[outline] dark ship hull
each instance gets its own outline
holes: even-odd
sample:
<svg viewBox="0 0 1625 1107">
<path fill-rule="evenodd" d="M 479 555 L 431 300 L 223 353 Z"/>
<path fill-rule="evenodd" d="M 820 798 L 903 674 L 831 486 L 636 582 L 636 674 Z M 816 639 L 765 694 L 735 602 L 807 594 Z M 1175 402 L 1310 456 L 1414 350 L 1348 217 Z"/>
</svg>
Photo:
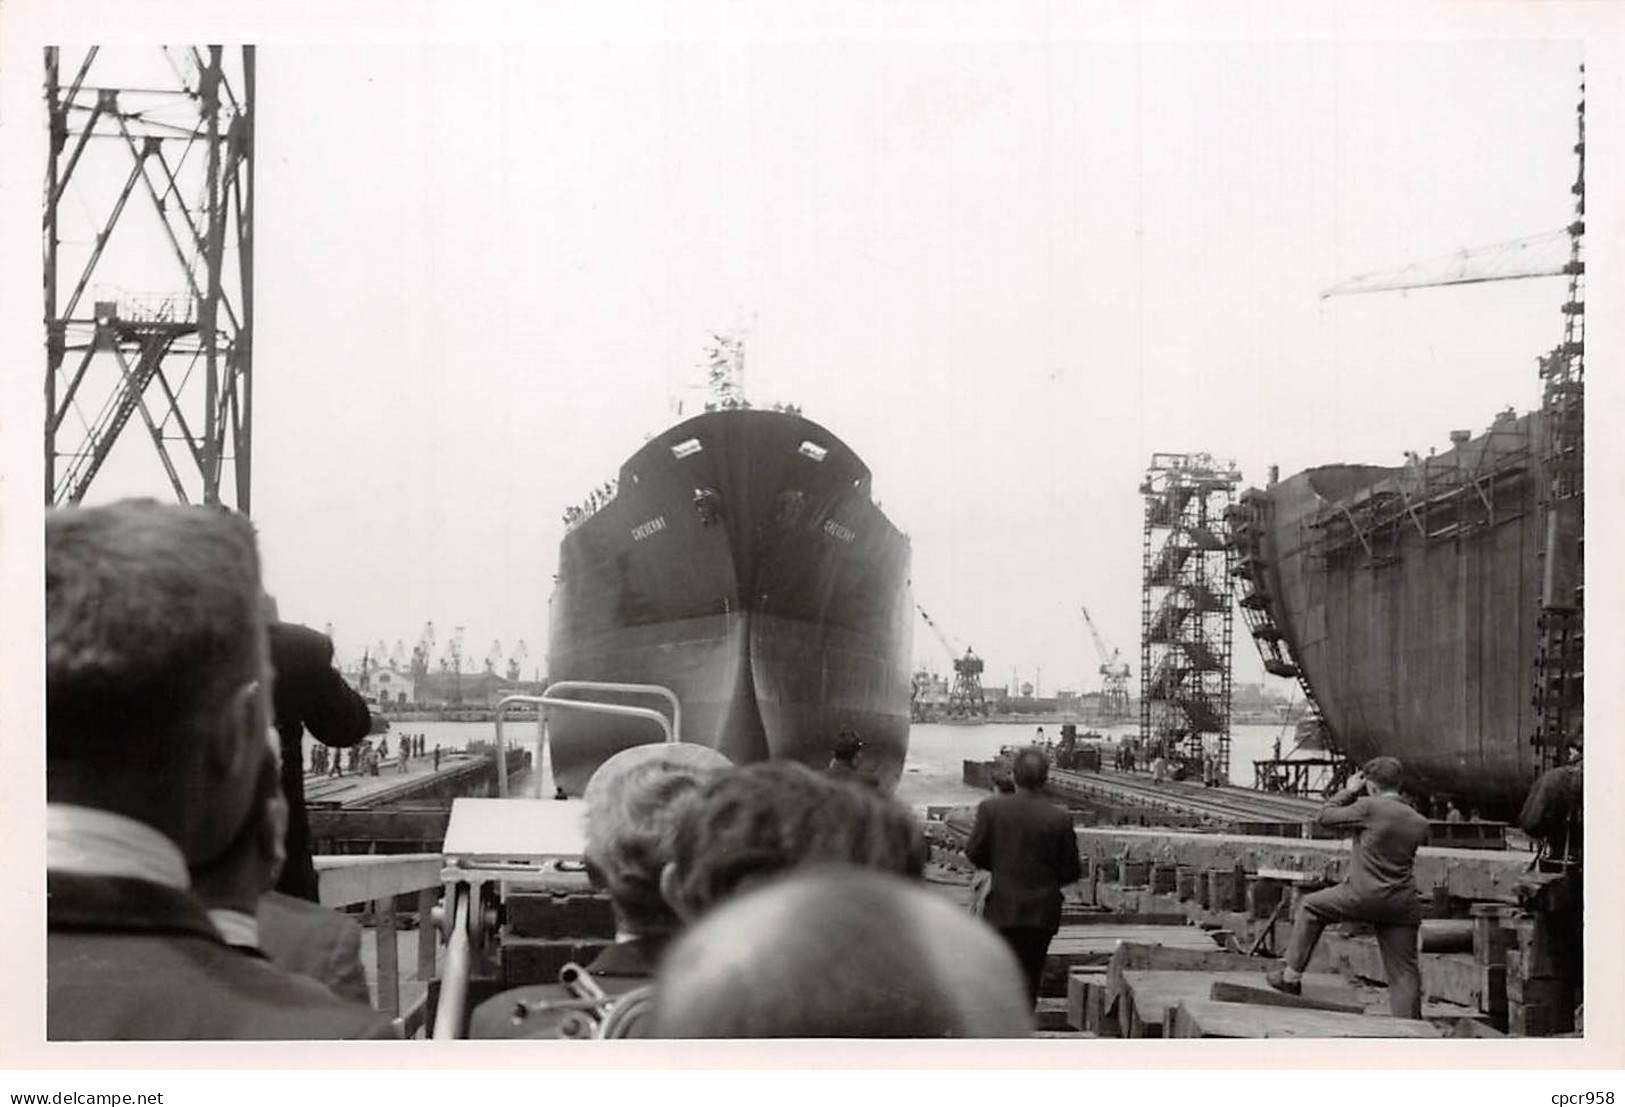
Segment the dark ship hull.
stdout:
<svg viewBox="0 0 1625 1107">
<path fill-rule="evenodd" d="M 550 612 L 549 678 L 563 680 L 649 683 L 670 688 L 680 699 L 682 740 L 713 746 L 738 764 L 783 757 L 822 768 L 840 727 L 854 726 L 864 738 L 863 764 L 894 787 L 908 747 L 911 635 L 908 540 L 870 500 L 870 473 L 854 453 L 820 426 L 795 414 L 728 409 L 691 418 L 650 441 L 623 465 L 613 498 L 565 534 Z M 548 715 L 554 779 L 567 793 L 578 794 L 597 765 L 620 749 L 657 739 L 653 724 L 563 709 Z M 606 695 L 594 697 L 651 707 L 649 700 Z"/>
<path fill-rule="evenodd" d="M 1242 601 L 1272 671 L 1303 678 L 1340 751 L 1357 761 L 1382 754 L 1400 757 L 1414 790 L 1457 799 L 1487 812 L 1513 812 L 1538 772 L 1533 701 L 1548 534 L 1541 500 L 1552 479 L 1548 470 L 1550 419 L 1539 411 L 1516 419 L 1504 417 L 1485 435 L 1456 444 L 1449 452 L 1399 468 L 1341 465 L 1313 468 L 1244 495 L 1231 519 L 1247 595 Z"/>
</svg>

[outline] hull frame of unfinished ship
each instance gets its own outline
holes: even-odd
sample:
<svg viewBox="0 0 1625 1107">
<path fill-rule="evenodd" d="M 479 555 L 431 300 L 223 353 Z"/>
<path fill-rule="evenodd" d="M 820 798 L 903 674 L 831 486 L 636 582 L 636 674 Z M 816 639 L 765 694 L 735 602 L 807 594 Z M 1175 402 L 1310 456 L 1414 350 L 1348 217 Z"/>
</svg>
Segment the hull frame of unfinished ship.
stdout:
<svg viewBox="0 0 1625 1107">
<path fill-rule="evenodd" d="M 1406 766 L 1408 787 L 1419 795 L 1455 801 L 1489 815 L 1512 816 L 1542 765 L 1532 738 L 1539 716 L 1531 690 L 1538 655 L 1548 556 L 1549 418 L 1541 411 L 1501 420 L 1485 435 L 1458 443 L 1448 452 L 1398 468 L 1346 465 L 1320 466 L 1243 495 L 1232 524 L 1253 632 L 1275 673 L 1301 677 L 1339 755 L 1357 762 L 1379 755 L 1397 756 Z"/>
</svg>

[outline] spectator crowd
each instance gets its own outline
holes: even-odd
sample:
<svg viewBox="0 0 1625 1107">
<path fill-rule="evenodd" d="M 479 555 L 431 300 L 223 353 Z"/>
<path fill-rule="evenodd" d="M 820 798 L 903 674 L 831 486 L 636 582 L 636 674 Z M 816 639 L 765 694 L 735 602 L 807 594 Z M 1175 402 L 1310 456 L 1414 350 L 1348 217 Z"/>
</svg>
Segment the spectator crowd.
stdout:
<svg viewBox="0 0 1625 1107">
<path fill-rule="evenodd" d="M 256 535 L 247 519 L 225 510 L 134 501 L 49 512 L 46 523 L 47 677 L 47 1035 L 53 1039 L 290 1039 L 398 1037 L 399 1025 L 369 1006 L 356 922 L 319 904 L 303 802 L 305 732 L 323 744 L 313 766 L 331 773 L 348 750 L 353 771 L 371 771 L 385 744 L 371 745 L 367 706 L 333 671 L 330 639 L 281 620 L 261 581 Z M 736 767 L 707 747 L 674 743 L 626 750 L 601 766 L 586 789 L 587 869 L 614 909 L 616 940 L 585 969 L 595 989 L 626 998 L 620 1032 L 674 1037 L 1022 1035 L 1032 1031 L 1032 1008 L 1016 958 L 997 932 L 925 886 L 922 827 L 858 765 L 861 738 L 843 730 L 828 773 L 781 761 Z M 571 1006 L 561 984 L 498 994 L 471 1012 L 470 1033 L 490 1037 L 553 1037 Z"/>
<path fill-rule="evenodd" d="M 304 733 L 334 749 L 317 763 L 337 766 L 341 750 L 368 751 L 372 720 L 363 701 L 332 671 L 332 642 L 310 629 L 282 623 L 262 584 L 256 535 L 248 520 L 226 510 L 135 501 L 49 512 L 45 526 L 47 643 L 47 1034 L 54 1039 L 290 1039 L 398 1037 L 399 1025 L 368 1005 L 356 922 L 319 904 L 303 805 Z M 613 907 L 616 939 L 584 971 L 620 1034 L 669 1037 L 1017 1036 L 1032 1033 L 1037 976 L 1060 915 L 1061 888 L 1080 873 L 1070 819 L 1040 796 L 1048 763 L 1039 749 L 1015 757 L 1013 793 L 984 803 L 968 854 L 993 877 L 980 919 L 926 885 L 923 828 L 861 765 L 862 738 L 843 729 L 828 772 L 785 761 L 736 766 L 708 747 L 675 743 L 627 749 L 599 767 L 585 793 L 586 870 Z M 478 1003 L 467 1023 L 475 1037 L 550 1037 L 584 1009 L 578 992 L 559 984 L 512 989 Z M 422 743 L 397 740 L 397 757 L 426 756 Z"/>
</svg>

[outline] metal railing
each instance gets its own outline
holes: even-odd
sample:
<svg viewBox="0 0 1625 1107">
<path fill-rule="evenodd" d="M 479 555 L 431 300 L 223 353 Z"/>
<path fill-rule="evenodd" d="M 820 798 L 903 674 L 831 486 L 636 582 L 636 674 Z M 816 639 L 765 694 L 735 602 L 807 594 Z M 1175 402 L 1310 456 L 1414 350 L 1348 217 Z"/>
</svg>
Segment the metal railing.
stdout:
<svg viewBox="0 0 1625 1107">
<path fill-rule="evenodd" d="M 506 749 L 503 732 L 503 724 L 509 705 L 526 703 L 538 705 L 534 793 L 538 798 L 542 796 L 548 743 L 546 728 L 548 708 L 565 708 L 648 721 L 659 727 L 665 743 L 681 741 L 681 704 L 676 694 L 664 686 L 634 683 L 568 680 L 551 683 L 540 695 L 516 694 L 503 697 L 496 705 L 494 715 L 499 772 L 499 795 L 505 798 L 509 795 L 506 762 L 502 754 Z M 671 705 L 670 721 L 662 712 L 650 708 L 589 700 L 564 698 L 558 692 L 599 692 L 660 697 Z"/>
</svg>

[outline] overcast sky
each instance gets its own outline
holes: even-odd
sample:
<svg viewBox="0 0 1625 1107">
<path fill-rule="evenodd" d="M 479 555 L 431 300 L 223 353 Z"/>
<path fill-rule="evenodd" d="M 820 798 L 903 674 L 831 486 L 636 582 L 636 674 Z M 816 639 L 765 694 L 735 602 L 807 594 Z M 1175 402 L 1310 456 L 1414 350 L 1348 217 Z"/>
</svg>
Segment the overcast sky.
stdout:
<svg viewBox="0 0 1625 1107">
<path fill-rule="evenodd" d="M 1579 44 L 1565 41 L 1406 43 L 787 41 L 745 35 L 728 42 L 263 48 L 259 54 L 254 514 L 283 616 L 334 629 L 342 654 L 461 625 L 476 666 L 493 640 L 529 643 L 528 676 L 542 661 L 562 512 L 670 421 L 711 331 L 749 321 L 747 392 L 758 405 L 793 400 L 868 461 L 884 511 L 912 537 L 914 595 L 947 631 L 985 656 L 993 682 L 1042 670 L 1045 690 L 1097 683 L 1080 602 L 1138 668 L 1141 476 L 1152 451 L 1206 451 L 1237 461 L 1248 484 L 1329 461 L 1399 464 L 1403 451 L 1446 447 L 1451 429 L 1483 430 L 1498 409 L 1538 404 L 1535 358 L 1560 340 L 1563 284 L 1553 280 L 1321 300 L 1320 290 L 1349 275 L 1561 227 L 1569 220 Z M 89 498 L 166 490 L 148 442 L 131 434 Z M 917 624 L 914 656 L 943 667 L 941 647 Z M 1237 678 L 1260 679 L 1258 659 L 1239 636 Z M 113 84 L 122 58 L 108 51 L 99 76 Z"/>
</svg>

